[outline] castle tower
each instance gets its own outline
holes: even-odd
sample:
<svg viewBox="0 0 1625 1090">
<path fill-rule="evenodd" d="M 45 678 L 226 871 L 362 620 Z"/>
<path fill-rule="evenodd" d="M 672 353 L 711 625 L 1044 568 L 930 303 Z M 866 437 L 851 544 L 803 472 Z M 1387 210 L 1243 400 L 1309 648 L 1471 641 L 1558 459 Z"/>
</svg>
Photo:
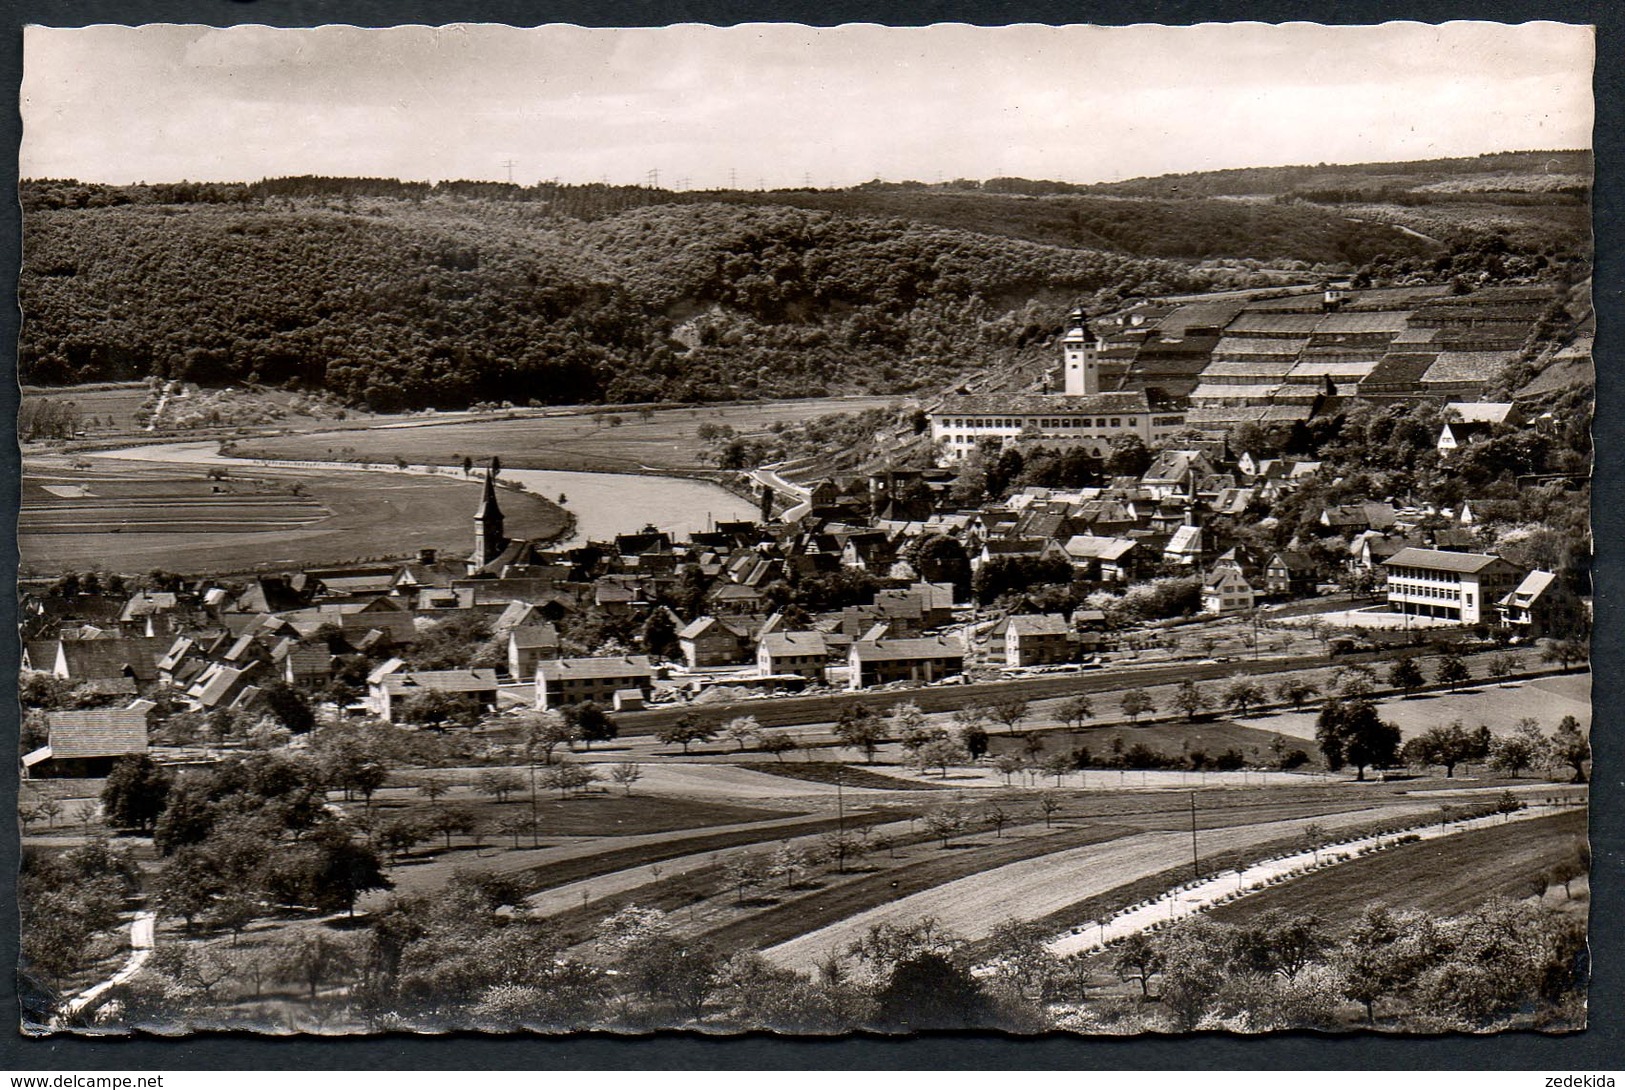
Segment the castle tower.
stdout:
<svg viewBox="0 0 1625 1090">
<path fill-rule="evenodd" d="M 1064 393 L 1072 396 L 1096 394 L 1100 392 L 1098 350 L 1091 336 L 1081 307 L 1069 314 L 1068 327 L 1062 339 L 1064 388 Z"/>
<path fill-rule="evenodd" d="M 492 465 L 486 472 L 482 499 L 474 517 L 474 552 L 470 559 L 471 567 L 476 570 L 483 568 L 501 555 L 508 543 L 504 533 L 504 519 L 495 493 L 495 469 Z"/>
</svg>

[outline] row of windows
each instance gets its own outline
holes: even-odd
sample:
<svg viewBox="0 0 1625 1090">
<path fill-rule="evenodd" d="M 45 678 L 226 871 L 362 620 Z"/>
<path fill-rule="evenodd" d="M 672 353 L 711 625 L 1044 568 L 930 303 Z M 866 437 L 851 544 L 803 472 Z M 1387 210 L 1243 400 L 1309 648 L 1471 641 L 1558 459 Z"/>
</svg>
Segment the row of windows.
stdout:
<svg viewBox="0 0 1625 1090">
<path fill-rule="evenodd" d="M 1443 588 L 1422 584 L 1390 583 L 1390 591 L 1415 597 L 1429 598 L 1452 601 L 1459 601 L 1462 593 L 1458 590 L 1447 590 Z"/>
<path fill-rule="evenodd" d="M 633 678 L 607 679 L 561 679 L 545 683 L 550 686 L 562 689 L 579 688 L 609 688 L 614 689 L 637 688 L 646 683 L 645 679 L 638 677 Z"/>
<path fill-rule="evenodd" d="M 1446 571 L 1445 572 L 1407 567 L 1393 567 L 1389 569 L 1390 578 L 1397 576 L 1414 579 L 1421 579 L 1435 582 L 1452 583 L 1459 583 L 1461 579 L 1461 573 Z"/>
<path fill-rule="evenodd" d="M 1048 429 L 1060 428 L 1123 427 L 1123 417 L 1100 418 L 1082 417 L 1063 418 L 1041 418 L 1034 421 L 1030 418 L 952 418 L 942 421 L 940 426 L 944 428 L 969 428 L 976 429 L 999 428 L 1020 428 L 1033 421 L 1041 428 Z M 1138 425 L 1138 416 L 1127 417 L 1128 426 Z"/>
</svg>

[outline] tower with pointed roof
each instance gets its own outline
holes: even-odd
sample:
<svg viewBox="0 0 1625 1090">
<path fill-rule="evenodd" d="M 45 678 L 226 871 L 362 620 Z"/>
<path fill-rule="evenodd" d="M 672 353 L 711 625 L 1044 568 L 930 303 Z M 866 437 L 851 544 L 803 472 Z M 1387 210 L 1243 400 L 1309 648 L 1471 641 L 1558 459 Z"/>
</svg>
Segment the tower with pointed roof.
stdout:
<svg viewBox="0 0 1625 1090">
<path fill-rule="evenodd" d="M 471 568 L 477 571 L 498 558 L 507 547 L 508 541 L 504 534 L 504 520 L 497 498 L 495 488 L 496 473 L 494 465 L 488 467 L 485 477 L 482 500 L 474 516 L 474 551 L 470 559 Z"/>
</svg>

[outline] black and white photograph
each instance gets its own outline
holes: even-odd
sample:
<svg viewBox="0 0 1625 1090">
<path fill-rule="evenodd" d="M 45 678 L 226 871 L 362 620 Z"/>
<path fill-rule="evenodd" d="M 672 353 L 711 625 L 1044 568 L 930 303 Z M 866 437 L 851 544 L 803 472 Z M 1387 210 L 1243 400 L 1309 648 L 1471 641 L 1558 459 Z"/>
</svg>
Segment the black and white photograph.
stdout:
<svg viewBox="0 0 1625 1090">
<path fill-rule="evenodd" d="M 1025 1036 L 1567 1034 L 1587 1028 L 1590 991 L 1594 28 L 1572 22 L 1371 23 L 508 26 L 31 25 L 22 30 L 17 795 L 20 1032 L 31 1036 L 748 1033 L 825 1037 L 985 1029 Z"/>
</svg>

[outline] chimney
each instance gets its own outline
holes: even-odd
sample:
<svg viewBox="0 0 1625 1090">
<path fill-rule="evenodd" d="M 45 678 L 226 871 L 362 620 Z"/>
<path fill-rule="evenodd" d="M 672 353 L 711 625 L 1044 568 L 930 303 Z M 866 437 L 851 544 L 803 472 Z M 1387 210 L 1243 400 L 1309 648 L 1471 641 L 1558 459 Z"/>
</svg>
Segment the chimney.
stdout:
<svg viewBox="0 0 1625 1090">
<path fill-rule="evenodd" d="M 425 565 L 432 565 L 436 563 L 437 555 L 437 550 L 433 548 L 423 548 L 418 551 L 418 563 Z"/>
</svg>

